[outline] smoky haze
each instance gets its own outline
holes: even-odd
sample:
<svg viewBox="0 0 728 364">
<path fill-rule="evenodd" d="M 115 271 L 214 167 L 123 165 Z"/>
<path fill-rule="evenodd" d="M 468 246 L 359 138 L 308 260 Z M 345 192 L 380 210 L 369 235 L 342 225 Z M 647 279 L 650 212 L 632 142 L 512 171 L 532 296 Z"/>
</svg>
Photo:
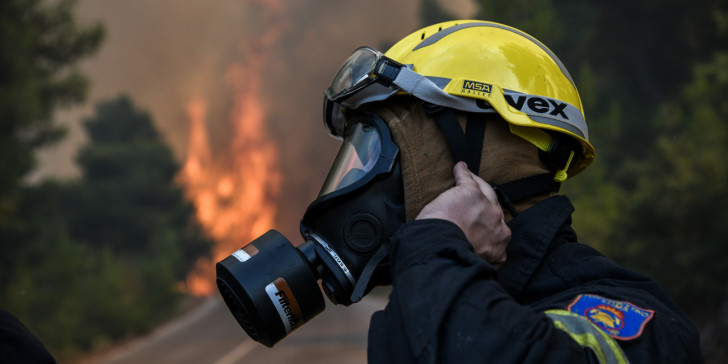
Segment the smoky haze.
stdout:
<svg viewBox="0 0 728 364">
<path fill-rule="evenodd" d="M 35 178 L 50 174 L 63 177 L 78 174 L 73 159 L 78 148 L 85 141 L 79 121 L 90 116 L 95 103 L 124 93 L 129 95 L 139 107 L 149 112 L 180 163 L 185 161 L 189 123 L 185 106 L 193 100 L 202 99 L 207 103 L 206 123 L 214 153 L 219 153 L 229 141 L 229 113 L 233 102 L 228 70 L 233 64 L 245 67 L 246 59 L 253 56 L 270 27 L 279 27 L 280 33 L 269 51 L 273 54 L 264 68 L 262 97 L 268 135 L 277 146 L 282 178 L 276 226 L 294 242 L 298 240 L 298 222 L 309 202 L 315 197 L 339 144 L 327 136 L 321 120 L 322 94 L 332 76 L 346 57 L 359 45 L 379 47 L 391 43 L 418 27 L 419 4 L 417 0 L 393 1 L 382 0 L 366 1 L 337 0 L 239 1 L 188 0 L 183 2 L 168 0 L 142 1 L 84 0 L 79 2 L 77 10 L 81 21 L 101 21 L 106 25 L 108 36 L 100 52 L 80 66 L 93 83 L 87 107 L 61 112 L 58 119 L 69 128 L 69 136 L 64 143 L 41 154 L 41 169 Z"/>
</svg>

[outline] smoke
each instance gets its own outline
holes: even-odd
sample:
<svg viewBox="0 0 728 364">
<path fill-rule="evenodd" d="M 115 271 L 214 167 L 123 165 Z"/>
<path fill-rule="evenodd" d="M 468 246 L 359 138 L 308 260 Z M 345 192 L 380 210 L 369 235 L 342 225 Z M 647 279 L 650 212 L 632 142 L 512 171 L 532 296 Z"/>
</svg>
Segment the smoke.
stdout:
<svg viewBox="0 0 728 364">
<path fill-rule="evenodd" d="M 418 27 L 418 0 L 397 1 L 307 0 L 254 1 L 188 0 L 184 2 L 169 0 L 144 1 L 82 0 L 77 7 L 82 22 L 102 21 L 107 27 L 108 37 L 99 53 L 81 64 L 83 72 L 91 78 L 93 86 L 87 106 L 60 113 L 60 120 L 69 127 L 69 138 L 61 145 L 41 154 L 42 169 L 36 178 L 50 174 L 65 176 L 77 174 L 73 161 L 77 148 L 85 141 L 79 120 L 91 115 L 93 103 L 114 97 L 121 93 L 129 94 L 138 106 L 148 111 L 181 164 L 186 159 L 189 122 L 186 105 L 193 100 L 206 99 L 206 124 L 213 155 L 230 142 L 229 118 L 234 90 L 227 73 L 232 65 L 244 65 L 257 51 L 252 45 L 268 34 L 271 26 L 280 27 L 262 76 L 262 101 L 267 112 L 266 121 L 267 132 L 278 147 L 282 180 L 277 227 L 295 242 L 298 234 L 298 222 L 308 204 L 316 195 L 338 146 L 337 142 L 327 136 L 321 120 L 322 94 L 334 73 L 352 50 L 361 45 L 380 46 L 394 41 Z M 272 7 L 279 7 L 279 11 L 268 11 Z"/>
<path fill-rule="evenodd" d="M 59 120 L 69 128 L 69 136 L 64 143 L 41 153 L 41 168 L 33 180 L 50 174 L 63 177 L 78 174 L 73 159 L 84 138 L 79 122 L 91 114 L 92 104 L 124 93 L 130 95 L 137 105 L 150 113 L 166 141 L 172 148 L 180 164 L 186 160 L 189 130 L 188 103 L 205 99 L 205 118 L 212 154 L 221 153 L 231 141 L 229 117 L 234 104 L 234 85 L 229 81 L 230 66 L 242 65 L 255 56 L 256 44 L 266 44 L 259 38 L 272 35 L 270 27 L 278 27 L 266 51 L 271 52 L 263 69 L 261 92 L 267 132 L 278 150 L 278 163 L 282 178 L 275 227 L 297 243 L 298 220 L 317 193 L 338 147 L 338 143 L 327 136 L 321 120 L 322 94 L 332 76 L 346 57 L 358 46 L 367 45 L 382 49 L 419 27 L 419 1 L 357 0 L 189 0 L 182 2 L 171 0 L 142 1 L 80 0 L 77 10 L 81 22 L 101 21 L 107 26 L 108 37 L 98 55 L 81 63 L 82 71 L 90 77 L 93 84 L 88 105 L 60 113 Z M 471 0 L 460 0 L 460 9 L 472 9 Z M 447 10 L 458 11 L 450 5 Z"/>
</svg>

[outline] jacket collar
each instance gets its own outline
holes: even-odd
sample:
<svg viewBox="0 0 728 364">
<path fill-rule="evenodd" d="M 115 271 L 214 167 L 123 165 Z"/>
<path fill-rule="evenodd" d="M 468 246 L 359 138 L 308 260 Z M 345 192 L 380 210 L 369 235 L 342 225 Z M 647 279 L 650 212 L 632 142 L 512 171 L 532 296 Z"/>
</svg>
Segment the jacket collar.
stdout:
<svg viewBox="0 0 728 364">
<path fill-rule="evenodd" d="M 574 209 L 568 198 L 564 196 L 553 196 L 529 208 L 508 223 L 512 233 L 511 240 L 507 249 L 507 260 L 499 270 L 499 281 L 506 291 L 514 297 L 518 298 L 531 277 L 543 260 L 550 245 L 563 225 L 570 223 L 570 217 Z"/>
</svg>

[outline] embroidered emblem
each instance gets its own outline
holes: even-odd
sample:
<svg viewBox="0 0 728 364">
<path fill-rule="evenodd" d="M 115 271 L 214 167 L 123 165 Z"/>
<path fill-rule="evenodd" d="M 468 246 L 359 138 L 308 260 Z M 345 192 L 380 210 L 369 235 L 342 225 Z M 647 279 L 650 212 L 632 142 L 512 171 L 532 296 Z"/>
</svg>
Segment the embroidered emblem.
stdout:
<svg viewBox="0 0 728 364">
<path fill-rule="evenodd" d="M 623 340 L 630 340 L 640 336 L 645 326 L 654 315 L 654 311 L 641 308 L 631 303 L 624 301 L 619 301 L 592 294 L 580 294 L 568 307 L 569 311 L 585 317 L 585 318 L 604 331 L 613 338 Z"/>
</svg>

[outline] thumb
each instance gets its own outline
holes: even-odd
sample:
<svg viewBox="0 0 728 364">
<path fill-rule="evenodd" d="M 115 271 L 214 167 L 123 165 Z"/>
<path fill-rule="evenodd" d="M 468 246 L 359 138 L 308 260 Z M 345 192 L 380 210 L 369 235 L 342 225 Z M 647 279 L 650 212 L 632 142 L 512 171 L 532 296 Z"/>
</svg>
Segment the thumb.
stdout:
<svg viewBox="0 0 728 364">
<path fill-rule="evenodd" d="M 453 169 L 456 185 L 459 186 L 473 185 L 477 186 L 477 184 L 469 170 L 466 163 L 461 161 L 456 163 Z"/>
</svg>

